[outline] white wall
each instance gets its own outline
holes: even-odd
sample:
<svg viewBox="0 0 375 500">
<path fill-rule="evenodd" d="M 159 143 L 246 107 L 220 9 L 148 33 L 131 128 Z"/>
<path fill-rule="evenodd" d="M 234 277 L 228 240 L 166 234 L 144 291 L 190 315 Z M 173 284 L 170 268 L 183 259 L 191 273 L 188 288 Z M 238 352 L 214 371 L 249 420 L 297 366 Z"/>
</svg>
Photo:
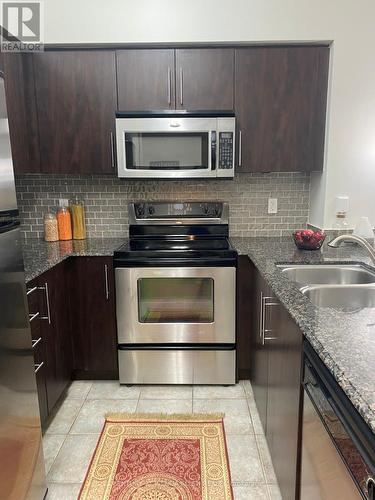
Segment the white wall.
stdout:
<svg viewBox="0 0 375 500">
<path fill-rule="evenodd" d="M 152 0 L 45 0 L 45 34 L 47 43 L 106 42 L 199 42 L 224 41 L 264 42 L 293 41 L 335 41 L 331 69 L 331 85 L 326 150 L 326 175 L 312 175 L 311 222 L 326 228 L 330 227 L 333 219 L 333 205 L 335 194 L 347 194 L 351 199 L 350 221 L 354 222 L 360 215 L 368 215 L 375 224 L 375 92 L 375 61 L 374 57 L 375 39 L 375 0 Z"/>
</svg>

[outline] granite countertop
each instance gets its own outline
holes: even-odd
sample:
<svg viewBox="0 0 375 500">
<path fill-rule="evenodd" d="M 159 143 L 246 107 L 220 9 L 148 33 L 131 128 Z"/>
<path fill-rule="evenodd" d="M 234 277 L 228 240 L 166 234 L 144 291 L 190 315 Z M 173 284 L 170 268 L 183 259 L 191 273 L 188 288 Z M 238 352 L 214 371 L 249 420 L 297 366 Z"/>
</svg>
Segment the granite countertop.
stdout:
<svg viewBox="0 0 375 500">
<path fill-rule="evenodd" d="M 128 241 L 127 238 L 90 238 L 85 240 L 64 241 L 47 243 L 40 239 L 27 239 L 23 241 L 23 249 L 26 283 L 35 278 L 70 256 L 112 256 L 115 250 Z"/>
<path fill-rule="evenodd" d="M 375 372 L 373 368 L 375 356 L 375 308 L 366 308 L 354 313 L 350 313 L 330 308 L 320 308 L 315 306 L 299 290 L 298 285 L 291 281 L 276 267 L 276 263 L 362 263 L 371 267 L 371 262 L 366 252 L 358 246 L 350 245 L 336 249 L 329 248 L 325 243 L 321 251 L 298 251 L 290 238 L 260 238 L 232 237 L 231 242 L 240 255 L 248 255 L 268 283 L 275 295 L 286 308 L 299 326 L 301 330 L 369 426 L 375 434 Z M 54 266 L 69 256 L 111 256 L 116 249 L 128 241 L 127 238 L 93 238 L 81 241 L 48 243 L 38 239 L 28 239 L 24 241 L 24 256 L 26 283 Z"/>
<path fill-rule="evenodd" d="M 357 245 L 348 245 L 334 250 L 325 244 L 321 251 L 303 251 L 297 250 L 291 238 L 238 238 L 234 237 L 230 239 L 240 255 L 248 255 L 267 282 L 278 299 L 286 308 L 299 326 L 301 330 L 363 418 L 375 434 L 375 372 L 374 368 L 375 350 L 375 308 L 367 308 L 352 312 L 329 308 L 316 307 L 299 290 L 297 285 L 291 281 L 276 267 L 275 263 L 356 263 L 361 262 L 370 267 L 371 263 L 367 253 Z"/>
</svg>

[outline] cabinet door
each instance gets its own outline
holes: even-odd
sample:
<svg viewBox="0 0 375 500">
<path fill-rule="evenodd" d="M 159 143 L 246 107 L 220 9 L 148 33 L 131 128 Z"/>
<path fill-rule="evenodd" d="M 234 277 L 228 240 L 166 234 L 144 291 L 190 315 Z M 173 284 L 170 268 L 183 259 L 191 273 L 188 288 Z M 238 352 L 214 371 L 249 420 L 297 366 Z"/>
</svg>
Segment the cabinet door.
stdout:
<svg viewBox="0 0 375 500">
<path fill-rule="evenodd" d="M 329 56 L 329 47 L 258 47 L 236 49 L 235 105 L 238 134 L 238 171 L 264 172 L 271 171 L 307 171 L 322 170 L 323 164 L 326 106 Z"/>
<path fill-rule="evenodd" d="M 63 262 L 45 273 L 38 279 L 43 298 L 41 308 L 42 318 L 42 336 L 45 342 L 46 368 L 46 382 L 48 405 L 49 412 L 51 412 L 59 398 L 69 383 L 71 376 L 71 364 L 72 360 L 68 300 L 65 279 L 65 272 L 67 263 Z"/>
<path fill-rule="evenodd" d="M 251 339 L 250 362 L 251 383 L 253 388 L 254 397 L 262 425 L 264 430 L 266 430 L 267 420 L 267 402 L 268 380 L 268 349 L 263 340 L 263 330 L 266 326 L 265 308 L 264 303 L 266 297 L 269 297 L 269 288 L 261 276 L 259 272 L 255 272 L 254 276 L 252 301 L 253 307 L 253 325 Z"/>
<path fill-rule="evenodd" d="M 298 327 L 287 311 L 280 304 L 274 311 L 274 322 L 275 328 L 271 340 L 266 343 L 269 355 L 268 393 L 267 406 L 267 425 L 266 436 L 275 470 L 283 499 L 294 499 L 296 494 L 298 448 L 300 428 L 301 380 L 302 352 L 302 334 Z"/>
<path fill-rule="evenodd" d="M 41 160 L 41 168 L 43 172 L 60 173 L 115 173 L 114 138 L 116 99 L 115 68 L 115 51 L 50 51 L 34 55 L 35 81 L 39 125 Z"/>
<path fill-rule="evenodd" d="M 71 314 L 75 378 L 118 378 L 117 357 L 117 346 L 114 286 L 113 258 L 109 257 L 78 257 L 71 262 L 69 293 L 71 300 L 70 306 Z"/>
<path fill-rule="evenodd" d="M 250 379 L 251 359 L 251 344 L 252 338 L 255 333 L 254 328 L 254 317 L 253 298 L 255 298 L 255 293 L 253 292 L 255 268 L 247 256 L 240 255 L 238 258 L 237 271 L 237 292 L 236 296 L 237 306 L 237 359 L 238 379 Z"/>
<path fill-rule="evenodd" d="M 20 53 L 2 54 L 3 61 L 2 61 L 4 73 L 10 136 L 14 171 L 18 173 L 25 172 L 29 172 L 33 173 L 40 172 L 40 159 L 37 114 L 35 98 L 34 72 L 32 54 Z"/>
<path fill-rule="evenodd" d="M 175 107 L 175 86 L 174 63 L 174 49 L 127 49 L 116 51 L 117 73 L 118 109 L 122 111 L 137 110 L 142 111 L 172 109 Z"/>
<path fill-rule="evenodd" d="M 234 49 L 228 48 L 211 48 L 205 49 L 176 49 L 176 109 L 199 110 L 232 110 L 234 106 Z"/>
</svg>

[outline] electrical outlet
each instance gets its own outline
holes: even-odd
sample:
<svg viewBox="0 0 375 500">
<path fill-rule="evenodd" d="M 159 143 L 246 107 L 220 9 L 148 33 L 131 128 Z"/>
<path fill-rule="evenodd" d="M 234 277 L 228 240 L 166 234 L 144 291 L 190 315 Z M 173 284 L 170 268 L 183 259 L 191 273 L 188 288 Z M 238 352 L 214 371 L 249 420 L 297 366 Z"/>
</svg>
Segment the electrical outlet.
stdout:
<svg viewBox="0 0 375 500">
<path fill-rule="evenodd" d="M 276 214 L 278 210 L 278 199 L 276 198 L 269 198 L 268 201 L 268 214 Z"/>
<path fill-rule="evenodd" d="M 69 200 L 67 199 L 59 199 L 59 206 L 62 207 L 68 207 L 69 205 Z"/>
</svg>

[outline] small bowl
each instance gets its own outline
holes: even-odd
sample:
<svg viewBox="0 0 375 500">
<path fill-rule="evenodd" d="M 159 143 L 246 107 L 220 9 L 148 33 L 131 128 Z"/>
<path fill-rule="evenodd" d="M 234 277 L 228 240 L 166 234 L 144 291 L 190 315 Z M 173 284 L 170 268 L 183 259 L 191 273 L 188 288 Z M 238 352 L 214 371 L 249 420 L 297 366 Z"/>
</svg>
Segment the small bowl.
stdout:
<svg viewBox="0 0 375 500">
<path fill-rule="evenodd" d="M 315 231 L 308 229 L 298 230 L 293 232 L 293 238 L 296 245 L 298 249 L 309 250 L 319 250 L 321 247 L 326 237 L 326 235 L 320 231 Z"/>
</svg>

